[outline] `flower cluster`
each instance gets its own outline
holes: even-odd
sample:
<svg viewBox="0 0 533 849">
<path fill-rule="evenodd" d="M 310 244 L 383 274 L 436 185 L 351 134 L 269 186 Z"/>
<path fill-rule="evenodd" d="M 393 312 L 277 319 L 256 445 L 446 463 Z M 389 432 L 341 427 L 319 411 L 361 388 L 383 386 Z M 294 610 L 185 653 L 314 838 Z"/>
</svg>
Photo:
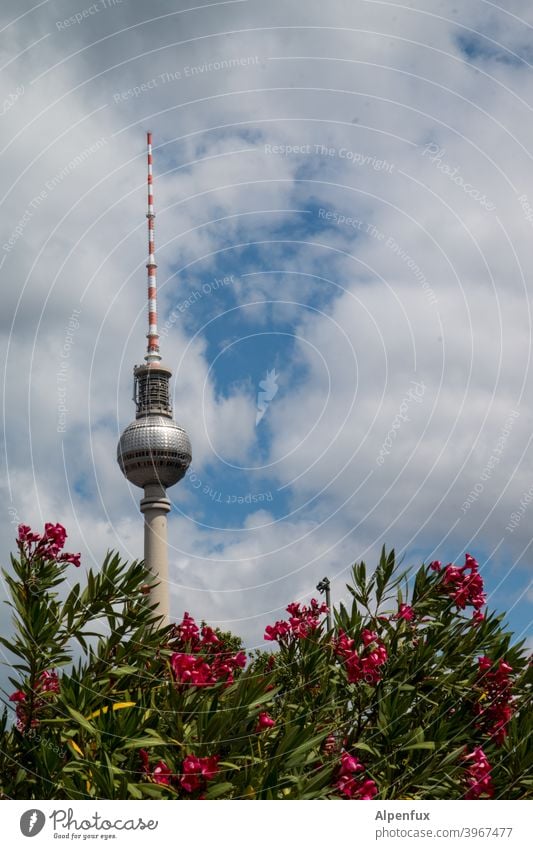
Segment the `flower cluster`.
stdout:
<svg viewBox="0 0 533 849">
<path fill-rule="evenodd" d="M 181 787 L 188 793 L 192 793 L 201 790 L 205 790 L 206 783 L 214 778 L 218 770 L 218 766 L 219 756 L 199 757 L 192 755 L 187 755 L 182 764 L 182 774 L 179 782 Z"/>
<path fill-rule="evenodd" d="M 467 768 L 465 777 L 467 788 L 465 795 L 465 799 L 478 799 L 483 795 L 488 798 L 492 798 L 494 794 L 494 790 L 491 777 L 491 767 L 482 747 L 475 747 L 471 753 L 467 752 L 464 756 L 463 760 L 470 761 Z"/>
<path fill-rule="evenodd" d="M 172 772 L 165 761 L 161 760 L 152 768 L 150 764 L 148 752 L 144 749 L 140 749 L 139 753 L 141 760 L 143 774 L 154 783 L 167 786 L 176 784 L 188 793 L 193 793 L 199 790 L 204 791 L 208 781 L 212 780 L 218 771 L 219 755 L 201 758 L 193 755 L 187 755 L 182 762 L 181 772 L 178 776 Z"/>
<path fill-rule="evenodd" d="M 341 630 L 334 644 L 335 654 L 345 663 L 348 681 L 352 683 L 357 683 L 362 680 L 369 684 L 375 685 L 382 679 L 379 669 L 388 659 L 387 649 L 376 633 L 364 628 L 361 633 L 361 640 L 363 644 L 363 649 L 360 653 L 354 648 L 355 640 L 350 638 Z"/>
<path fill-rule="evenodd" d="M 483 580 L 478 570 L 480 565 L 468 552 L 465 556 L 464 566 L 458 567 L 450 563 L 444 569 L 442 573 L 442 588 L 453 600 L 460 610 L 464 610 L 467 605 L 474 608 L 473 619 L 475 623 L 480 622 L 485 618 L 479 609 L 486 603 Z M 435 561 L 430 566 L 434 571 L 441 572 L 440 561 Z"/>
<path fill-rule="evenodd" d="M 276 641 L 281 644 L 287 644 L 295 638 L 299 639 L 307 637 L 320 627 L 320 616 L 329 612 L 326 603 L 320 603 L 313 598 L 308 606 L 293 602 L 285 608 L 289 614 L 289 621 L 281 620 L 277 621 L 274 625 L 265 627 L 264 641 Z"/>
<path fill-rule="evenodd" d="M 65 528 L 59 524 L 46 523 L 43 535 L 33 532 L 29 526 L 20 524 L 18 528 L 17 544 L 20 550 L 30 560 L 40 559 L 71 563 L 77 567 L 80 567 L 80 554 L 60 553 L 64 546 L 67 535 Z"/>
<path fill-rule="evenodd" d="M 205 685 L 212 685 L 222 681 L 228 684 L 233 683 L 235 671 L 242 669 L 246 663 L 246 654 L 242 651 L 231 653 L 212 628 L 206 625 L 199 628 L 193 618 L 186 611 L 180 625 L 175 627 L 171 647 L 179 649 L 171 655 L 170 664 L 175 681 L 180 684 Z"/>
<path fill-rule="evenodd" d="M 489 735 L 497 745 L 501 745 L 507 733 L 507 726 L 513 714 L 512 701 L 512 684 L 509 676 L 513 668 L 501 658 L 496 668 L 490 658 L 484 656 L 478 659 L 479 669 L 479 684 L 483 691 L 474 709 L 478 718 L 477 727 L 481 732 Z"/>
<path fill-rule="evenodd" d="M 341 757 L 341 763 L 337 773 L 337 779 L 334 785 L 341 795 L 349 799 L 371 800 L 377 795 L 378 789 L 374 781 L 370 779 L 365 779 L 359 775 L 365 771 L 364 765 L 355 757 L 344 751 Z"/>
<path fill-rule="evenodd" d="M 60 687 L 58 675 L 54 670 L 44 670 L 39 677 L 35 688 L 33 702 L 29 695 L 21 690 L 16 690 L 8 699 L 16 704 L 16 714 L 17 718 L 16 725 L 19 731 L 23 731 L 30 727 L 36 727 L 39 723 L 37 715 L 47 703 L 47 697 L 43 694 L 50 693 L 55 694 L 59 692 Z"/>
</svg>

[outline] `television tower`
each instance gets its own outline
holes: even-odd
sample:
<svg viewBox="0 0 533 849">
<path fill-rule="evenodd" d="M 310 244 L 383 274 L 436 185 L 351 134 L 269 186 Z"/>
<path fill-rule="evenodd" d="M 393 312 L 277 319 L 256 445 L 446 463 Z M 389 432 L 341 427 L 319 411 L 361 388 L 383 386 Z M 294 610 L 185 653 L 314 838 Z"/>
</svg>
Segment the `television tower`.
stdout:
<svg viewBox="0 0 533 849">
<path fill-rule="evenodd" d="M 171 370 L 161 363 L 157 322 L 157 301 L 154 232 L 155 217 L 153 199 L 152 152 L 152 134 L 147 132 L 148 161 L 148 260 L 147 264 L 148 284 L 148 341 L 144 364 L 134 366 L 134 391 L 133 400 L 136 406 L 136 419 L 122 432 L 117 449 L 117 461 L 124 475 L 131 483 L 144 489 L 144 496 L 139 505 L 144 517 L 144 558 L 146 566 L 159 583 L 150 590 L 150 603 L 156 604 L 155 612 L 161 619 L 161 626 L 169 625 L 169 607 L 167 517 L 171 505 L 165 490 L 182 479 L 192 459 L 191 446 L 187 432 L 173 420 L 169 386 Z"/>
</svg>

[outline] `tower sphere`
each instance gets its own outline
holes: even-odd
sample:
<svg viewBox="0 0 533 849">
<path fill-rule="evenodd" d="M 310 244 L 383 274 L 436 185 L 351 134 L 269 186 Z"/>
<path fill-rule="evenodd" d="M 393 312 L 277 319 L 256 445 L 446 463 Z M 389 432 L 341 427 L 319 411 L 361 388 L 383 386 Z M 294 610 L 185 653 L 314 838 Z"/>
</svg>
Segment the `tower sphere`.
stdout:
<svg viewBox="0 0 533 849">
<path fill-rule="evenodd" d="M 183 478 L 192 459 L 191 445 L 186 431 L 170 418 L 160 415 L 150 414 L 136 419 L 127 426 L 120 438 L 117 449 L 117 461 L 124 475 L 131 483 L 142 488 L 150 484 L 158 483 L 166 488 L 175 484 Z"/>
</svg>

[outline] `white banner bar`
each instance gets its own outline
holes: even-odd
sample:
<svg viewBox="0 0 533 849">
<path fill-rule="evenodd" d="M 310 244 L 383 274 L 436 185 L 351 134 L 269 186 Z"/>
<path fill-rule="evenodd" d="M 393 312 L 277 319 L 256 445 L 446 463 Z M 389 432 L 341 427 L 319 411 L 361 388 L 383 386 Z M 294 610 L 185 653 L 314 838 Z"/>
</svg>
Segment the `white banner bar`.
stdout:
<svg viewBox="0 0 533 849">
<path fill-rule="evenodd" d="M 10 848 L 30 845 L 35 849 L 68 844 L 133 847 L 182 847 L 193 841 L 194 849 L 285 849 L 305 845 L 322 848 L 340 846 L 356 849 L 365 849 L 370 846 L 418 849 L 444 847 L 495 847 L 523 849 L 533 845 L 532 829 L 533 801 L 444 801 L 414 802 L 346 801 L 342 804 L 319 801 L 285 802 L 263 802 L 270 809 L 258 812 L 250 801 L 103 801 L 71 802 L 39 801 L 3 801 L 2 806 L 2 844 Z"/>
</svg>

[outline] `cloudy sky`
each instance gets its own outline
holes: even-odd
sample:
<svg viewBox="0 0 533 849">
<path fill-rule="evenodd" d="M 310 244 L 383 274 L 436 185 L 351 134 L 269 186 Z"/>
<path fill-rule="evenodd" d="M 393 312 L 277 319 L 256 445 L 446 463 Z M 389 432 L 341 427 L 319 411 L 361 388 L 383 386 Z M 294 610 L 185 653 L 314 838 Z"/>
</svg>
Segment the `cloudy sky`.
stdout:
<svg viewBox="0 0 533 849">
<path fill-rule="evenodd" d="M 249 647 L 261 645 L 265 625 L 279 617 L 289 600 L 309 600 L 322 576 L 331 577 L 335 599 L 342 597 L 350 565 L 361 558 L 373 565 L 383 543 L 413 564 L 436 559 L 461 562 L 467 550 L 481 562 L 491 607 L 506 612 L 517 637 L 531 638 L 533 499 L 530 282 L 533 252 L 533 10 L 528 0 L 412 0 L 230 0 L 198 4 L 192 0 L 3 1 L 0 15 L 1 121 L 0 320 L 3 414 L 1 561 L 6 564 L 19 522 L 61 521 L 69 532 L 68 550 L 81 551 L 84 565 L 97 567 L 109 547 L 130 559 L 142 557 L 141 491 L 127 484 L 115 461 L 117 437 L 133 417 L 132 368 L 144 355 L 146 324 L 145 132 L 153 131 L 160 325 L 164 358 L 172 369 L 175 416 L 191 435 L 194 458 L 188 477 L 168 493 L 174 503 L 169 522 L 172 610 L 176 617 L 185 610 L 244 636 Z"/>
</svg>

